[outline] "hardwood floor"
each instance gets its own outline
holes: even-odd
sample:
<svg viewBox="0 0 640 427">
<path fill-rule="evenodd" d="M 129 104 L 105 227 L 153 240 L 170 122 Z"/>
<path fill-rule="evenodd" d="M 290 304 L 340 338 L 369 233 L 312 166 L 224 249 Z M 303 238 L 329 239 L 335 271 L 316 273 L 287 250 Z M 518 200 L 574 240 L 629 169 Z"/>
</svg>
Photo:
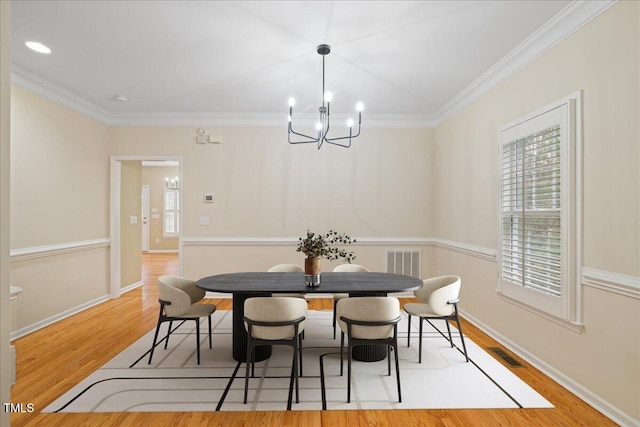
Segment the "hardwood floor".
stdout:
<svg viewBox="0 0 640 427">
<path fill-rule="evenodd" d="M 11 426 L 41 425 L 46 426 L 226 426 L 350 426 L 616 426 L 613 422 L 525 362 L 519 360 L 525 367 L 511 370 L 552 403 L 556 407 L 551 409 L 505 409 L 491 410 L 461 409 L 457 410 L 335 411 L 229 412 L 46 414 L 40 411 L 65 392 L 119 353 L 154 327 L 158 312 L 156 278 L 164 274 L 177 274 L 178 268 L 177 256 L 172 254 L 145 254 L 143 258 L 143 277 L 144 285 L 123 295 L 117 299 L 108 301 L 14 341 L 17 353 L 17 383 L 12 387 L 11 396 L 12 403 L 33 403 L 35 412 L 12 413 Z M 469 323 L 463 320 L 463 328 L 467 336 L 483 348 L 501 346 Z M 311 299 L 310 309 L 331 309 L 333 303 L 331 299 Z M 219 309 L 231 310 L 231 299 L 212 299 Z"/>
</svg>

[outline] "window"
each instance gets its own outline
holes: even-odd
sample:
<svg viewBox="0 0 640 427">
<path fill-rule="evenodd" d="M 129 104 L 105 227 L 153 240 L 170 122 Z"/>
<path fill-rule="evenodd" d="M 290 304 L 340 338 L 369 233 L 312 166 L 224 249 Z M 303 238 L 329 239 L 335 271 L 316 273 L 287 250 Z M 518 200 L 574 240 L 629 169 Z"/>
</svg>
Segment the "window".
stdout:
<svg viewBox="0 0 640 427">
<path fill-rule="evenodd" d="M 576 196 L 578 179 L 577 144 L 576 107 L 579 101 L 579 93 L 499 129 L 500 162 L 499 209 L 499 248 L 498 252 L 499 292 L 503 295 L 536 310 L 567 321 L 576 321 L 579 315 L 577 272 L 578 265 L 576 251 L 579 227 Z"/>
<path fill-rule="evenodd" d="M 163 232 L 163 237 L 177 237 L 179 233 L 179 190 L 164 188 L 164 197 Z"/>
</svg>

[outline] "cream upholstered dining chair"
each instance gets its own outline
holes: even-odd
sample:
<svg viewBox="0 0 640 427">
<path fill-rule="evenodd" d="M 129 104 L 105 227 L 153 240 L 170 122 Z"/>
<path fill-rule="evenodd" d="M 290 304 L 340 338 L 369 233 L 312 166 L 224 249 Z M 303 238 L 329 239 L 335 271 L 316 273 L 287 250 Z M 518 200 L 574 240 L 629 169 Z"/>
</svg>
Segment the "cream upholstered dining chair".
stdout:
<svg viewBox="0 0 640 427">
<path fill-rule="evenodd" d="M 299 298 L 277 297 L 257 297 L 245 299 L 244 308 L 244 321 L 248 339 L 247 344 L 246 369 L 244 395 L 244 403 L 247 404 L 249 376 L 249 366 L 253 368 L 254 350 L 257 345 L 285 345 L 293 347 L 293 354 L 288 397 L 287 410 L 291 410 L 293 386 L 295 381 L 296 395 L 296 403 L 299 403 L 298 368 L 298 364 L 302 365 L 302 347 L 301 334 L 304 330 L 307 313 L 307 302 Z"/>
<path fill-rule="evenodd" d="M 304 272 L 303 268 L 295 264 L 279 264 L 270 268 L 267 272 Z M 277 296 L 280 297 L 289 297 L 302 298 L 306 300 L 305 294 L 297 293 L 278 293 Z"/>
<path fill-rule="evenodd" d="M 393 349 L 395 356 L 395 365 L 399 403 L 402 401 L 398 354 L 397 335 L 397 325 L 400 320 L 400 308 L 399 299 L 392 297 L 355 297 L 338 300 L 337 307 L 338 323 L 341 330 L 341 376 L 343 371 L 344 339 L 346 333 L 348 340 L 348 367 L 347 390 L 347 402 L 350 403 L 352 352 L 353 348 L 360 345 L 374 344 L 387 345 L 388 375 L 391 375 L 390 349 Z"/>
<path fill-rule="evenodd" d="M 187 320 L 194 320 L 196 324 L 196 333 L 197 363 L 200 364 L 200 320 L 203 316 L 208 318 L 209 340 L 209 348 L 212 348 L 212 335 L 211 316 L 215 311 L 217 307 L 213 304 L 195 304 L 204 298 L 206 291 L 197 287 L 195 281 L 188 279 L 175 276 L 160 276 L 157 283 L 159 294 L 160 312 L 148 363 L 151 363 L 161 324 L 165 322 L 169 322 L 169 327 L 165 339 L 165 349 L 167 348 L 169 337 L 172 331 L 173 320 L 182 322 L 178 327 Z"/>
<path fill-rule="evenodd" d="M 451 275 L 446 276 L 441 276 L 423 280 L 423 285 L 414 292 L 415 297 L 419 299 L 423 303 L 406 303 L 403 308 L 408 315 L 408 323 L 407 346 L 410 347 L 411 316 L 415 316 L 419 317 L 419 363 L 421 363 L 422 349 L 422 341 L 423 321 L 425 320 L 442 335 L 447 338 L 443 333 L 432 324 L 430 320 L 439 319 L 445 320 L 448 333 L 448 339 L 452 348 L 454 347 L 449 322 L 449 320 L 455 320 L 457 325 L 465 356 L 467 363 L 469 360 L 463 334 L 459 318 L 457 305 L 459 301 L 459 295 L 461 284 L 461 280 L 459 276 Z"/>
<path fill-rule="evenodd" d="M 335 272 L 369 272 L 370 270 L 359 264 L 347 264 L 342 264 L 337 266 L 332 270 Z M 332 321 L 333 329 L 333 338 L 336 339 L 336 307 L 338 301 L 349 296 L 349 293 L 337 293 L 333 295 L 334 304 L 333 309 L 333 317 Z"/>
</svg>

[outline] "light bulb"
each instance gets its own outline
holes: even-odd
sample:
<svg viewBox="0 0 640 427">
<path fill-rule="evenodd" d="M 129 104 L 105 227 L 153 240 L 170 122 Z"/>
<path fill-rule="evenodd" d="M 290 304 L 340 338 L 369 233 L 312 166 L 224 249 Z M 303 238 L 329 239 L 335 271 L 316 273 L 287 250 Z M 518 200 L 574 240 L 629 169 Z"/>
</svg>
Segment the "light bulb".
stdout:
<svg viewBox="0 0 640 427">
<path fill-rule="evenodd" d="M 295 99 L 292 97 L 290 97 L 288 101 L 289 106 L 292 107 L 295 105 Z"/>
<path fill-rule="evenodd" d="M 292 120 L 292 118 L 290 114 L 288 117 L 288 122 L 291 122 Z"/>
<path fill-rule="evenodd" d="M 322 123 L 318 122 L 316 124 L 316 129 L 319 131 L 323 130 L 322 129 Z"/>
<path fill-rule="evenodd" d="M 332 93 L 330 92 L 326 92 L 324 98 L 326 102 L 331 102 L 332 100 Z"/>
<path fill-rule="evenodd" d="M 358 102 L 356 105 L 356 110 L 359 112 L 363 111 L 363 109 L 364 107 L 362 102 Z"/>
<path fill-rule="evenodd" d="M 354 122 L 353 121 L 352 119 L 348 119 L 347 124 L 347 125 L 349 128 L 353 127 Z"/>
</svg>

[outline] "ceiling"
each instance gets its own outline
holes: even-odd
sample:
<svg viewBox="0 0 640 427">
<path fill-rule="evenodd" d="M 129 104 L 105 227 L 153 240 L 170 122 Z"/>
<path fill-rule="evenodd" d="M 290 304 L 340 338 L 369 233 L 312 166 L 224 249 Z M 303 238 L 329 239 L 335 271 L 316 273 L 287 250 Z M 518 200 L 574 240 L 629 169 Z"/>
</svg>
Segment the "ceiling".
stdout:
<svg viewBox="0 0 640 427">
<path fill-rule="evenodd" d="M 286 117 L 288 97 L 296 97 L 295 113 L 315 114 L 321 102 L 322 57 L 315 51 L 318 44 L 331 44 L 332 51 L 326 58 L 326 88 L 333 93 L 332 114 L 346 114 L 354 111 L 357 100 L 364 103 L 363 123 L 368 116 L 409 116 L 430 119 L 437 117 L 450 102 L 566 7 L 570 1 L 518 1 L 341 1 L 325 2 L 303 1 L 264 2 L 180 1 L 13 1 L 12 6 L 12 59 L 14 70 L 33 75 L 107 115 L 121 117 L 149 114 L 192 114 L 265 116 Z M 45 55 L 30 51 L 23 43 L 35 39 L 51 48 L 53 53 Z M 128 102 L 115 100 L 118 95 L 127 96 Z"/>
</svg>

